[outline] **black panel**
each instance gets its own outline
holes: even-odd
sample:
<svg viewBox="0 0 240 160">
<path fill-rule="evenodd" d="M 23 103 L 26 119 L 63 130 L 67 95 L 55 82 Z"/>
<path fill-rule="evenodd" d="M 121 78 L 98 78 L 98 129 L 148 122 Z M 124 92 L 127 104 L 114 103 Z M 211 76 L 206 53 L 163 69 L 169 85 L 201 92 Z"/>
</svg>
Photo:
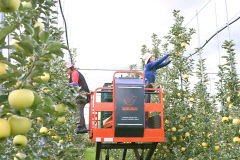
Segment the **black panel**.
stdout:
<svg viewBox="0 0 240 160">
<path fill-rule="evenodd" d="M 115 137 L 143 137 L 144 129 L 144 86 L 142 82 L 137 79 L 122 79 L 119 81 L 116 80 L 116 82 L 122 82 L 120 83 L 116 83 L 115 90 L 115 112 L 116 110 L 115 117 Z"/>
</svg>

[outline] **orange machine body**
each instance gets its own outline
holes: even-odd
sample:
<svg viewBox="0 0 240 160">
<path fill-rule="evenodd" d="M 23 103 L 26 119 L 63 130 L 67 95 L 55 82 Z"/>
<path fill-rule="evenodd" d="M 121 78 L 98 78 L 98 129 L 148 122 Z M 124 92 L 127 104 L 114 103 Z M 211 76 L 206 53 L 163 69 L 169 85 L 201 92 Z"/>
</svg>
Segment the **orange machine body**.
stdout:
<svg viewBox="0 0 240 160">
<path fill-rule="evenodd" d="M 144 132 L 143 137 L 115 137 L 115 130 L 114 126 L 115 122 L 115 115 L 119 113 L 115 113 L 115 77 L 117 73 L 129 73 L 140 74 L 143 78 L 143 82 L 144 80 L 144 76 L 142 72 L 130 71 L 119 71 L 114 73 L 113 78 L 113 87 L 111 88 L 100 87 L 95 90 L 96 91 L 91 92 L 91 97 L 89 111 L 89 136 L 93 142 L 165 142 L 164 123 L 163 102 L 163 93 L 162 88 L 158 89 L 152 88 L 146 88 L 144 89 L 145 91 L 150 90 L 157 92 L 159 98 L 158 103 L 144 103 L 144 112 L 159 112 L 161 116 L 160 115 L 160 119 L 161 127 L 152 129 L 153 128 L 144 128 Z M 111 111 L 112 113 L 112 124 L 113 124 L 111 128 L 101 128 L 101 117 L 100 115 L 102 111 Z M 112 102 L 98 102 L 97 99 L 97 93 L 102 90 L 111 90 L 113 94 L 113 98 Z"/>
</svg>

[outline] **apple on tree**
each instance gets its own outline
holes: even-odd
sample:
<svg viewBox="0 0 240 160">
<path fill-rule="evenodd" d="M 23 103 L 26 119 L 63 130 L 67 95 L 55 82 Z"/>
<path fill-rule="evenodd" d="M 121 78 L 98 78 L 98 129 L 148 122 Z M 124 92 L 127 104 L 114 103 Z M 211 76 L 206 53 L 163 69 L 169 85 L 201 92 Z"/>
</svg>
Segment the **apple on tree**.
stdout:
<svg viewBox="0 0 240 160">
<path fill-rule="evenodd" d="M 14 135 L 23 135 L 27 133 L 30 129 L 32 125 L 32 124 L 31 120 L 25 117 L 21 117 L 16 115 L 14 115 L 10 117 L 8 121 L 11 127 L 11 133 Z"/>
<path fill-rule="evenodd" d="M 22 2 L 22 6 L 25 8 L 32 8 L 32 3 L 30 2 Z"/>
<path fill-rule="evenodd" d="M 43 126 L 40 130 L 40 133 L 43 134 L 47 134 L 48 132 L 48 128 L 44 127 Z"/>
<path fill-rule="evenodd" d="M 22 147 L 26 146 L 28 141 L 26 136 L 22 135 L 16 135 L 13 140 L 13 144 L 17 147 Z"/>
<path fill-rule="evenodd" d="M 17 89 L 19 90 L 15 90 L 11 92 L 10 93 L 8 97 L 8 99 L 10 106 L 16 110 L 26 109 L 27 108 L 31 107 L 34 102 L 34 95 L 32 91 L 28 89 Z"/>
<path fill-rule="evenodd" d="M 20 0 L 0 0 L 0 11 L 6 12 L 7 13 L 14 12 L 14 11 L 18 10 L 18 9 L 20 5 Z"/>
<path fill-rule="evenodd" d="M 57 120 L 58 122 L 62 123 L 66 121 L 66 118 L 64 117 L 58 117 Z"/>
<path fill-rule="evenodd" d="M 7 73 L 7 68 L 8 68 L 7 64 L 0 62 L 0 75 L 3 75 Z"/>
<path fill-rule="evenodd" d="M 184 48 L 188 45 L 186 44 L 188 43 L 184 42 L 182 44 L 181 42 L 181 47 Z"/>
<path fill-rule="evenodd" d="M 208 144 L 206 142 L 202 142 L 202 147 L 208 147 Z"/>
<path fill-rule="evenodd" d="M 11 128 L 9 122 L 8 121 L 4 119 L 0 119 L 0 142 L 4 140 L 9 137 L 11 132 Z"/>
<path fill-rule="evenodd" d="M 189 77 L 188 73 L 187 75 L 186 73 L 183 77 L 184 79 L 188 79 Z"/>
<path fill-rule="evenodd" d="M 39 28 L 40 33 L 44 28 L 44 27 L 43 23 L 36 21 L 34 25 L 34 28 L 40 27 Z"/>
<path fill-rule="evenodd" d="M 235 125 L 239 125 L 240 124 L 240 120 L 238 118 L 234 118 L 236 119 L 233 119 L 232 123 Z"/>
<path fill-rule="evenodd" d="M 25 50 L 21 47 L 20 47 L 18 43 L 19 43 L 19 41 L 14 39 L 12 39 L 11 44 L 11 46 L 17 50 L 18 51 L 22 52 Z"/>
<path fill-rule="evenodd" d="M 57 104 L 55 107 L 55 111 L 59 112 L 60 113 L 65 111 L 65 109 L 64 104 Z"/>
<path fill-rule="evenodd" d="M 214 146 L 214 150 L 217 151 L 221 148 L 218 146 Z"/>
<path fill-rule="evenodd" d="M 46 72 L 45 73 L 44 71 L 43 76 L 41 76 L 41 80 L 45 82 L 48 82 L 50 78 L 50 74 Z"/>
</svg>

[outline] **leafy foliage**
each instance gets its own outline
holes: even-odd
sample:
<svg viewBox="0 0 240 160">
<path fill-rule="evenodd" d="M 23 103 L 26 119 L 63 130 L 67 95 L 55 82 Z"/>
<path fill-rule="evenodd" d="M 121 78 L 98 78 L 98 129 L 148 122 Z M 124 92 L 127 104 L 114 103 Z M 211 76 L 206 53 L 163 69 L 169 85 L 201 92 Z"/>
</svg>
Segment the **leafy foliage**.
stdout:
<svg viewBox="0 0 240 160">
<path fill-rule="evenodd" d="M 74 131 L 75 127 L 77 109 L 74 95 L 79 91 L 75 88 L 70 88 L 67 86 L 68 80 L 68 76 L 65 71 L 64 50 L 68 49 L 63 42 L 62 36 L 63 31 L 56 27 L 56 1 L 39 1 L 32 0 L 32 8 L 24 8 L 21 3 L 19 10 L 10 14 L 6 14 L 2 23 L 4 27 L 0 29 L 0 45 L 2 50 L 0 53 L 0 62 L 8 65 L 6 74 L 0 75 L 0 79 L 2 87 L 2 94 L 0 97 L 1 104 L 0 113 L 0 117 L 7 119 L 12 115 L 20 115 L 29 118 L 32 122 L 32 127 L 26 136 L 29 142 L 25 148 L 17 148 L 12 144 L 13 136 L 11 136 L 4 142 L 0 143 L 0 159 L 13 159 L 20 152 L 26 154 L 25 159 L 78 159 L 82 157 L 84 148 L 85 141 L 83 136 L 75 135 Z M 35 97 L 38 101 L 30 109 L 15 111 L 9 104 L 7 98 L 9 94 L 12 90 L 26 88 L 34 91 Z M 65 108 L 64 112 L 57 112 L 55 108 L 56 104 L 64 104 Z M 49 73 L 50 77 L 49 81 L 43 81 L 41 77 L 44 72 Z M 42 134 L 39 132 L 43 126 L 48 128 L 48 134 Z M 6 41 L 7 35 L 13 40 L 9 46 Z M 34 25 L 37 21 L 43 24 L 43 28 Z M 65 122 L 58 121 L 58 117 L 65 117 Z M 6 56 L 5 51 L 10 52 L 9 56 Z"/>
</svg>

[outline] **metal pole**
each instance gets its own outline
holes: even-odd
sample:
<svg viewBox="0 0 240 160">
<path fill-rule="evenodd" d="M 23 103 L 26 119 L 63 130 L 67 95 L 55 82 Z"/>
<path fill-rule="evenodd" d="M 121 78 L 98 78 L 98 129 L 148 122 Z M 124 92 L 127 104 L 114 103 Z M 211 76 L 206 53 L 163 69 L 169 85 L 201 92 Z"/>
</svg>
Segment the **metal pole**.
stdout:
<svg viewBox="0 0 240 160">
<path fill-rule="evenodd" d="M 201 79 L 202 89 L 203 99 L 205 99 L 205 95 L 207 94 L 203 93 L 204 92 L 207 90 L 204 90 L 204 78 L 203 74 L 204 76 L 203 69 L 203 62 L 201 54 L 202 53 L 200 49 L 199 53 L 200 63 Z M 198 41 L 198 45 L 200 48 L 200 32 L 199 25 L 198 14 L 198 10 L 196 10 L 197 23 Z M 206 108 L 205 101 L 204 102 L 204 110 L 206 113 Z M 211 149 L 209 155 L 210 160 L 211 160 Z M 205 122 L 207 122 L 207 117 L 205 114 Z M 205 131 L 207 132 L 207 127 L 205 127 Z"/>
<path fill-rule="evenodd" d="M 1 23 L 4 19 L 4 15 L 3 12 L 0 12 L 0 21 Z M 0 84 L 0 97 L 2 93 L 2 84 Z M 0 24 L 0 28 L 3 28 L 3 24 Z M 0 48 L 0 54 L 2 54 L 2 50 Z"/>
<path fill-rule="evenodd" d="M 1 23 L 4 19 L 4 13 L 2 12 L 0 12 L 0 21 Z M 3 24 L 0 24 L 0 28 L 3 28 Z"/>
<path fill-rule="evenodd" d="M 219 44 L 219 37 L 217 33 L 217 45 L 219 57 L 219 66 L 221 63 L 221 56 Z M 216 26 L 216 30 L 218 30 L 218 25 L 217 16 L 216 3 L 215 4 L 215 18 Z"/>
<path fill-rule="evenodd" d="M 229 25 L 228 14 L 227 1 L 228 0 L 225 0 L 225 4 L 226 12 L 227 26 L 228 30 L 228 34 L 229 38 L 228 36 L 230 42 L 230 30 Z"/>
<path fill-rule="evenodd" d="M 217 45 L 219 57 L 219 65 L 221 65 L 221 56 L 219 42 L 219 37 L 217 33 L 216 37 L 217 35 Z M 218 30 L 218 26 L 217 15 L 216 2 L 215 4 L 215 18 L 216 26 L 216 30 Z M 221 108 L 222 111 L 223 109 L 224 103 L 222 103 Z M 220 80 L 220 83 L 222 89 L 222 80 Z"/>
<path fill-rule="evenodd" d="M 198 39 L 198 46 L 200 47 L 201 46 L 200 43 L 200 34 L 199 23 L 198 14 L 198 10 L 196 10 L 197 25 L 197 29 Z M 202 76 L 201 79 L 202 86 L 203 84 L 203 80 L 204 82 L 203 77 L 203 70 L 202 57 L 201 52 L 202 54 L 201 49 L 199 52 L 200 64 Z"/>
<path fill-rule="evenodd" d="M 227 22 L 228 34 L 229 38 L 229 42 L 231 38 L 230 35 L 229 21 L 228 18 L 228 12 L 227 1 L 225 0 L 226 15 Z M 234 66 L 233 62 L 232 60 L 230 65 L 231 65 L 231 71 L 234 72 L 235 70 L 235 64 Z M 234 93 L 236 91 L 236 87 L 234 85 Z M 232 53 L 230 53 L 230 58 L 232 59 Z M 234 81 L 234 78 L 231 79 Z"/>
</svg>

